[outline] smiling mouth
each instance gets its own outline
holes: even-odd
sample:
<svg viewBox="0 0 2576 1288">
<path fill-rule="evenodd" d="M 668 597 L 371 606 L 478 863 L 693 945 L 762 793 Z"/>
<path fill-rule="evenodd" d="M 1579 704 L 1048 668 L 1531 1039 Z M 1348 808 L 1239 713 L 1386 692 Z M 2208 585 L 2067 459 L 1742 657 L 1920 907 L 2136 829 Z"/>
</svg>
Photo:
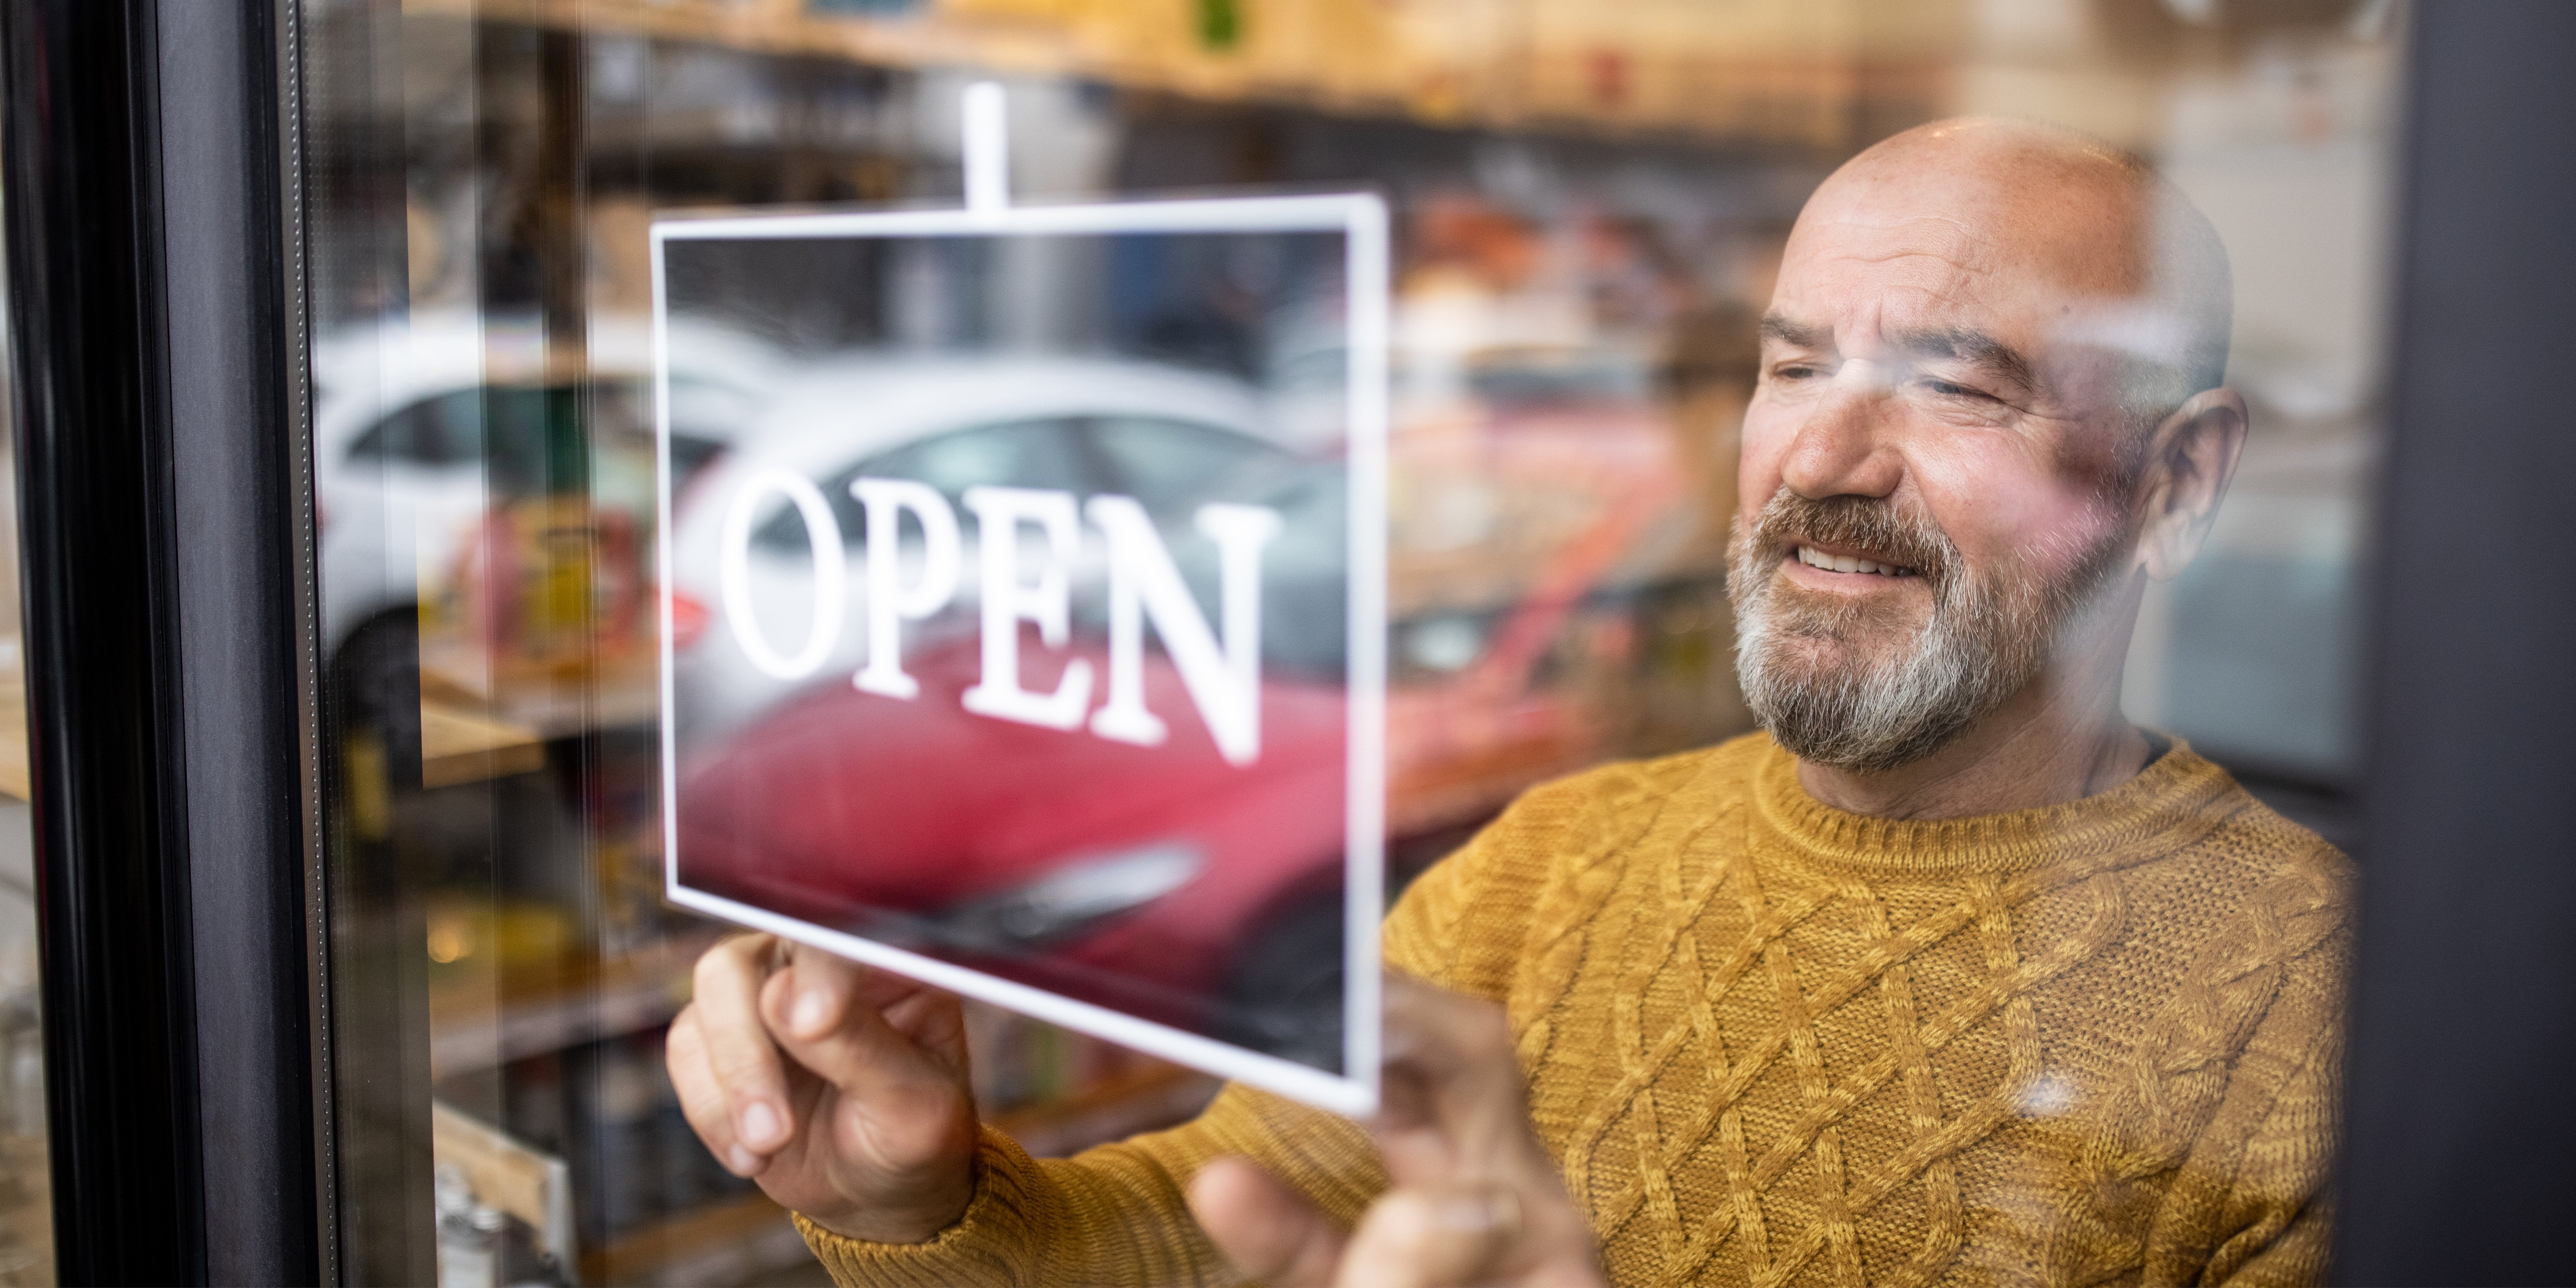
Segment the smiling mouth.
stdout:
<svg viewBox="0 0 2576 1288">
<path fill-rule="evenodd" d="M 1793 551 L 1794 557 L 1801 563 L 1823 571 L 1897 577 L 1911 577 L 1921 575 L 1917 569 L 1882 563 L 1852 556 L 1828 554 L 1800 544 Z"/>
</svg>

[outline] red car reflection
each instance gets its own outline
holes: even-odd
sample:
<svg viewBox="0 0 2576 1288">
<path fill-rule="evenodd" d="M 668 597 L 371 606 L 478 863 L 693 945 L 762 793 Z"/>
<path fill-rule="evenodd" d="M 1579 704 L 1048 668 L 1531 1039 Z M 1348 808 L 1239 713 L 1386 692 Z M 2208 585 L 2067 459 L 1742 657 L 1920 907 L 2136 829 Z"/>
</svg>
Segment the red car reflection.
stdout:
<svg viewBox="0 0 2576 1288">
<path fill-rule="evenodd" d="M 972 638 L 950 641 L 911 664 L 922 694 L 899 702 L 830 683 L 798 696 L 683 771 L 681 875 L 689 885 L 975 966 L 1003 976 L 1189 1029 L 1279 1048 L 1338 1005 L 1345 756 L 1344 696 L 1338 683 L 1272 679 L 1263 690 L 1261 760 L 1249 769 L 1222 760 L 1169 661 L 1149 651 L 1144 674 L 1148 706 L 1166 715 L 1170 740 L 1154 749 L 976 716 L 958 706 L 981 662 Z M 1032 638 L 1024 683 L 1041 692 L 1055 683 Z"/>
<path fill-rule="evenodd" d="M 1223 762 L 1168 660 L 1147 652 L 1146 699 L 1170 727 L 1170 742 L 1150 749 L 966 714 L 958 696 L 979 678 L 977 640 L 954 636 L 911 663 L 921 695 L 897 702 L 830 681 L 799 694 L 681 767 L 680 875 L 688 885 L 986 970 L 1025 983 L 1333 1069 L 1339 1066 L 1346 750 L 1343 690 L 1338 679 L 1272 674 L 1262 690 L 1262 757 L 1249 769 Z M 1398 838 L 1473 820 L 1525 785 L 1598 757 L 1605 741 L 1596 713 L 1575 695 L 1540 679 L 1552 654 L 1572 636 L 1626 641 L 1629 630 L 1566 630 L 1637 535 L 1675 500 L 1669 483 L 1639 486 L 1525 580 L 1523 598 L 1486 623 L 1472 663 L 1437 681 L 1400 683 L 1389 693 L 1389 823 Z M 1026 688 L 1047 692 L 1066 653 L 1105 663 L 1097 643 L 1051 653 L 1030 638 L 1023 649 Z"/>
</svg>

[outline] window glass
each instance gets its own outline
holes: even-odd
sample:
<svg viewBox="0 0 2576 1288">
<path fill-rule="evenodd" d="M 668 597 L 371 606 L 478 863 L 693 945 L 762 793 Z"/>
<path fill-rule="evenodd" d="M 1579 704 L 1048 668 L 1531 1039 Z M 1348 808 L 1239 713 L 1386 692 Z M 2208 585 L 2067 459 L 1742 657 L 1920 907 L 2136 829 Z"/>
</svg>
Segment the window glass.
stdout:
<svg viewBox="0 0 2576 1288">
<path fill-rule="evenodd" d="M 1226 472 L 1243 469 L 1247 462 L 1269 454 L 1259 442 L 1230 431 L 1181 421 L 1139 417 L 1104 417 L 1091 422 L 1089 434 L 1105 462 L 1113 489 L 1136 498 L 1153 514 L 1172 512 L 1182 503 L 1205 492 L 1210 482 Z"/>
<path fill-rule="evenodd" d="M 479 464 L 481 444 L 479 400 L 470 394 L 454 394 L 412 405 L 376 424 L 360 437 L 349 450 L 352 459 L 390 462 L 432 468 Z"/>
<path fill-rule="evenodd" d="M 377 462 L 428 469 L 490 468 L 499 488 L 540 492 L 563 485 L 560 477 L 589 467 L 587 442 L 595 434 L 605 451 L 632 458 L 648 453 L 650 428 L 639 388 L 603 383 L 581 390 L 502 385 L 456 390 L 413 404 L 375 424 L 359 436 L 348 450 L 352 462 Z M 684 435 L 680 450 L 683 466 L 703 463 L 714 447 L 704 439 Z M 603 418 L 598 429 L 586 431 L 575 419 L 586 415 Z"/>
<path fill-rule="evenodd" d="M 850 486 L 861 477 L 905 478 L 925 482 L 956 504 L 970 487 L 1032 487 L 1050 485 L 1079 474 L 1085 468 L 1078 438 L 1079 424 L 1051 418 L 956 429 L 883 453 L 830 476 L 822 485 L 845 544 L 856 547 L 864 543 L 865 511 Z M 793 509 L 786 509 L 759 528 L 756 539 L 763 547 L 783 551 L 802 551 L 810 541 L 801 515 Z"/>
<path fill-rule="evenodd" d="M 49 1285 L 55 1282 L 42 1003 L 27 714 L 27 693 L 19 590 L 20 538 L 14 426 L 8 424 L 17 404 L 14 396 L 0 398 L 0 471 L 0 1284 Z M 12 343 L 5 319 L 0 321 L 0 358 Z M 10 394 L 7 374 L 0 374 L 0 394 Z"/>
<path fill-rule="evenodd" d="M 726 851 L 737 889 L 866 891 L 796 916 L 1102 1003 L 1216 1041 L 1330 1066 L 1350 922 L 1335 916 L 1351 691 L 1383 656 L 1384 895 L 1429 900 L 1516 854 L 1578 856 L 1592 867 L 1492 879 L 1539 902 L 1419 916 L 1553 936 L 1413 956 L 1498 972 L 1551 1148 L 1624 1277 L 1932 1279 L 2007 1255 L 1989 1237 L 2038 1158 L 2109 1158 L 2110 1104 L 2219 1105 L 2221 1092 L 2136 1071 L 2241 1065 L 2139 1046 L 2214 1020 L 2108 1009 L 2086 981 L 2182 971 L 2256 891 L 2130 853 L 2077 873 L 2075 814 L 2185 774 L 2237 819 L 2285 817 L 2315 909 L 2335 907 L 2359 833 L 2356 647 L 2382 412 L 2392 122 L 2406 8 L 2376 0 L 1816 0 L 1812 3 L 1190 0 L 316 1 L 301 28 L 331 824 L 330 964 L 340 1257 L 355 1282 L 825 1282 L 779 1199 L 701 1139 L 665 1057 L 725 924 L 672 902 L 672 848 Z M 1988 868 L 1871 866 L 1912 805 L 1832 793 L 1977 741 L 2052 668 L 2076 668 L 2114 769 L 2013 815 L 2036 839 Z M 1270 514 L 1256 636 L 1262 745 L 1311 751 L 1305 778 L 1188 778 L 1104 734 L 1127 565 L 1089 502 L 1133 496 L 1186 595 L 1138 596 L 1136 671 L 1169 740 L 1219 753 L 1198 702 L 1222 689 L 1227 568 L 1202 506 Z M 1194 1119 L 1220 1089 L 1205 1071 L 979 1001 L 962 1010 L 976 1112 L 1047 1158 Z M 1354 283 L 1338 232 L 684 236 L 708 219 L 1353 193 L 1385 203 L 1384 352 L 1349 327 Z M 973 714 L 990 656 L 975 487 L 1067 494 L 1072 536 L 1021 527 L 1015 592 L 1064 602 L 1009 621 L 1028 695 L 1088 668 L 1092 692 L 1052 726 Z M 923 483 L 959 526 L 951 587 L 918 507 L 872 566 L 859 478 Z M 1867 277 L 1899 261 L 1970 276 L 2024 266 L 2063 313 L 1968 316 L 2012 292 Z M 2164 522 L 2132 503 L 2152 470 L 2226 480 L 2215 505 Z M 1353 446 L 1353 386 L 1384 358 L 1384 477 Z M 1705 789 L 1764 747 L 1774 796 L 1652 797 L 1660 773 Z M 1724 848 L 1803 809 L 1805 867 Z M 31 1000 L 0 943 L 0 1084 Z M 1993 214 L 2040 193 L 2101 196 L 2088 222 Z M 2192 1133 L 2119 1155 L 2159 1178 L 2216 1137 Z M 986 82 L 1002 93 L 997 173 L 965 106 Z M 882 634 L 926 699 L 868 687 Z M 2028 786 L 2067 766 L 2041 755 L 1970 779 Z M 1603 832 L 1534 839 L 1508 828 L 1598 816 Z M 2300 921 L 2308 952 L 2341 952 L 2347 925 Z M 1171 640 L 1188 609 L 1207 627 L 1199 664 Z M 2340 976 L 2291 972 L 2331 1012 Z M 1364 564 L 1385 602 L 1352 607 Z"/>
<path fill-rule="evenodd" d="M 983 486 L 1037 487 L 1063 479 L 1078 466 L 1067 454 L 1062 428 L 1058 422 L 1039 420 L 988 426 L 949 433 L 884 454 L 851 471 L 850 478 L 883 470 L 886 476 L 919 479 L 949 496 L 961 497 L 968 488 Z"/>
</svg>

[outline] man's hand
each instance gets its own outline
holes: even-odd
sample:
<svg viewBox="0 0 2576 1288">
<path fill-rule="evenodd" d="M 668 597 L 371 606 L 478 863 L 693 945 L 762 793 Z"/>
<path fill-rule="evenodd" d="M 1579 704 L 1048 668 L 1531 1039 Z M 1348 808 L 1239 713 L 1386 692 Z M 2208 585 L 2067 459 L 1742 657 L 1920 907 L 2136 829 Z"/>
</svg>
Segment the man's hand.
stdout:
<svg viewBox="0 0 2576 1288">
<path fill-rule="evenodd" d="M 1202 1169 L 1188 1190 L 1191 1209 L 1220 1250 L 1246 1275 L 1288 1288 L 1455 1288 L 1498 1284 L 1515 1288 L 1596 1288 L 1604 1281 L 1591 1231 L 1565 1192 L 1552 1160 L 1530 1132 L 1518 1062 L 1499 1006 L 1391 975 L 1386 1004 L 1387 1047 L 1380 1116 L 1373 1126 L 1393 1184 L 1347 1237 L 1298 1193 L 1242 1158 L 1218 1159 Z"/>
<path fill-rule="evenodd" d="M 673 1022 L 667 1044 L 668 1068 L 689 1122 L 718 1159 L 739 1175 L 754 1177 L 771 1199 L 840 1234 L 884 1243 L 927 1240 L 959 1218 L 971 1198 L 977 1134 L 962 1016 L 953 996 L 762 934 L 728 939 L 701 958 L 695 972 L 695 999 Z"/>
</svg>

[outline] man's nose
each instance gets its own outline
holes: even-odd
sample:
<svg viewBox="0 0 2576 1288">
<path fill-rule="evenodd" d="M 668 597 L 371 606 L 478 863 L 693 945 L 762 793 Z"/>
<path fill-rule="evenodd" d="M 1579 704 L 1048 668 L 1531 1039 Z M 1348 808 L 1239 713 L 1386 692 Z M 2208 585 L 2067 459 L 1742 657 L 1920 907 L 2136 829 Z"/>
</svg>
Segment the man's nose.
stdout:
<svg viewBox="0 0 2576 1288">
<path fill-rule="evenodd" d="M 1902 478 L 1903 464 L 1890 439 L 1891 375 L 1876 362 L 1848 360 L 1834 375 L 1830 389 L 1797 430 L 1783 465 L 1783 483 L 1809 500 L 1849 494 L 1883 499 L 1894 492 Z"/>
</svg>

